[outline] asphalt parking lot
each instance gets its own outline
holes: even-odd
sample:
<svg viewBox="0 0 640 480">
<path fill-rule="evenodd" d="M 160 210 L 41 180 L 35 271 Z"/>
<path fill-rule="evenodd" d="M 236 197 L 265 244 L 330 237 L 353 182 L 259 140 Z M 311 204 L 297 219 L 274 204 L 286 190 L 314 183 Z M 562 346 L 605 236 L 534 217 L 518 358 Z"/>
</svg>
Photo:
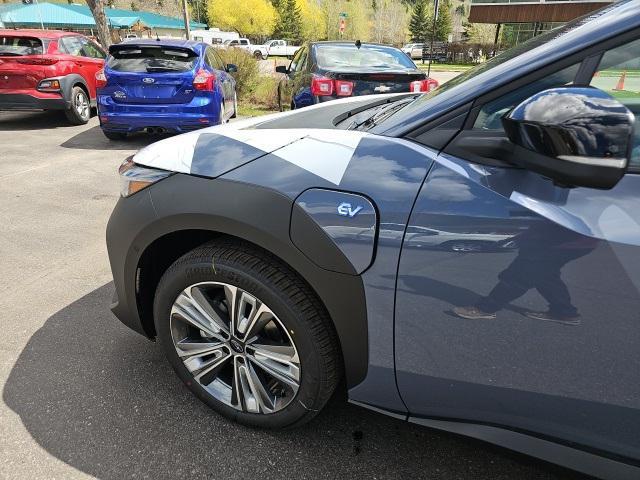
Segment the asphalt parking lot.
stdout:
<svg viewBox="0 0 640 480">
<path fill-rule="evenodd" d="M 300 429 L 281 432 L 266 432 L 238 426 L 212 412 L 192 396 L 173 373 L 157 345 L 126 329 L 108 311 L 113 291 L 104 238 L 105 225 L 118 195 L 116 168 L 125 157 L 152 140 L 143 136 L 124 142 L 109 142 L 101 133 L 94 117 L 87 126 L 69 127 L 59 114 L 0 113 L 0 305 L 3 340 L 0 344 L 0 478 L 58 479 L 79 478 L 121 479 L 126 478 L 305 478 L 423 479 L 576 479 L 577 474 L 482 443 L 408 424 L 350 405 L 339 395 L 312 423 Z"/>
</svg>

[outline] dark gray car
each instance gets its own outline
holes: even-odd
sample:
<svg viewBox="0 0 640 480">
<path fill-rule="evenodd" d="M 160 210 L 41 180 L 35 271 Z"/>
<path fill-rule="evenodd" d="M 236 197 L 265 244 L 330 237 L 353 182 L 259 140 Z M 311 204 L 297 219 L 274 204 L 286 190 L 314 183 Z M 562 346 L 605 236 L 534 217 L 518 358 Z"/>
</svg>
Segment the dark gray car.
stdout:
<svg viewBox="0 0 640 480">
<path fill-rule="evenodd" d="M 316 416 L 344 377 L 351 402 L 415 423 L 474 437 L 603 478 L 640 478 L 640 106 L 640 0 L 621 1 L 507 52 L 425 95 L 407 94 L 358 97 L 194 132 L 158 142 L 140 151 L 122 165 L 123 192 L 108 225 L 107 239 L 116 292 L 112 311 L 129 327 L 161 342 L 176 373 L 199 398 L 222 414 L 244 424 L 275 428 L 296 426 Z"/>
</svg>

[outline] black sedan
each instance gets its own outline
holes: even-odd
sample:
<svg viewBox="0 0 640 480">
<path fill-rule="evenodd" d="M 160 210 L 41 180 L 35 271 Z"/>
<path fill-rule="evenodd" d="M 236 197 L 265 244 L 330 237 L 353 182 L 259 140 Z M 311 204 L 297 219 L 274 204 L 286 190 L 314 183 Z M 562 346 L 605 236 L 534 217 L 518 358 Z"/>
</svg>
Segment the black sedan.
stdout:
<svg viewBox="0 0 640 480">
<path fill-rule="evenodd" d="M 384 93 L 426 92 L 438 87 L 438 82 L 426 76 L 404 52 L 397 48 L 382 45 L 357 42 L 309 42 L 299 49 L 288 67 L 280 66 L 276 68 L 277 72 L 285 74 L 278 87 L 278 98 L 280 110 L 294 109 L 344 97 Z"/>
</svg>

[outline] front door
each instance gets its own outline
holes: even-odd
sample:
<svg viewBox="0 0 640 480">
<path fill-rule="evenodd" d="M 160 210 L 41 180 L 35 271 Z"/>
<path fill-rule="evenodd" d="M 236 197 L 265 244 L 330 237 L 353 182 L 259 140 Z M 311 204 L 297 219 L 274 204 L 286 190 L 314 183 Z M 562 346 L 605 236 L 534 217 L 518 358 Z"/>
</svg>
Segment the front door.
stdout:
<svg viewBox="0 0 640 480">
<path fill-rule="evenodd" d="M 631 458 L 640 457 L 640 237 L 640 39 L 605 51 L 591 84 L 614 95 L 636 114 L 636 140 L 631 170 L 611 191 L 562 187 L 537 174 L 520 169 L 479 162 L 463 153 L 442 153 L 428 175 L 413 210 L 403 246 L 397 285 L 395 337 L 396 367 L 398 389 L 412 416 L 452 419 L 507 427 Z M 500 134 L 500 116 L 536 91 L 577 81 L 578 65 L 564 65 L 562 69 L 482 104 L 462 135 Z"/>
</svg>

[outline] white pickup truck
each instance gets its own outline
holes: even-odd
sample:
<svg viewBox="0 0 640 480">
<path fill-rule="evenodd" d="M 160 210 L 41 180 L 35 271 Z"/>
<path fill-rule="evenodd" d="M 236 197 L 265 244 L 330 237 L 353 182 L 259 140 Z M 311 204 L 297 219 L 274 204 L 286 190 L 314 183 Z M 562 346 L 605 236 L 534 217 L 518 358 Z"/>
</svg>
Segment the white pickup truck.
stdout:
<svg viewBox="0 0 640 480">
<path fill-rule="evenodd" d="M 252 45 L 252 51 L 254 56 L 259 59 L 265 59 L 269 56 L 285 56 L 290 58 L 293 57 L 297 50 L 302 47 L 288 45 L 286 41 L 277 39 L 275 40 L 270 40 L 261 45 Z"/>
</svg>

